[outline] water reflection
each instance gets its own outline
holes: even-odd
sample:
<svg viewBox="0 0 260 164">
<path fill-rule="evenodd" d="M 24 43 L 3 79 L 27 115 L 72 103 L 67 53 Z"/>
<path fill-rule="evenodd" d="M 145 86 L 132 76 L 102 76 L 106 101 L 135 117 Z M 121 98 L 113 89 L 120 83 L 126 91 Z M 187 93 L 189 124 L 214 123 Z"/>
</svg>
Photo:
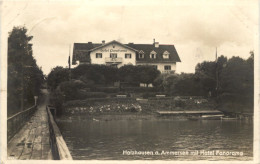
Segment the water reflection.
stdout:
<svg viewBox="0 0 260 164">
<path fill-rule="evenodd" d="M 251 122 L 247 123 L 236 120 L 229 120 L 225 121 L 215 120 L 203 120 L 199 121 L 181 120 L 120 120 L 104 121 L 82 120 L 74 120 L 70 122 L 62 121 L 58 121 L 58 124 L 71 153 L 74 159 L 82 160 L 97 159 L 103 160 L 110 159 L 116 160 L 123 159 L 131 160 L 146 159 L 181 160 L 252 160 L 253 152 L 253 126 Z M 192 156 L 156 155 L 123 155 L 123 150 L 142 151 L 194 151 L 199 150 L 215 151 L 219 150 L 224 151 L 236 151 L 243 152 L 243 156 L 204 156 L 200 155 Z"/>
</svg>

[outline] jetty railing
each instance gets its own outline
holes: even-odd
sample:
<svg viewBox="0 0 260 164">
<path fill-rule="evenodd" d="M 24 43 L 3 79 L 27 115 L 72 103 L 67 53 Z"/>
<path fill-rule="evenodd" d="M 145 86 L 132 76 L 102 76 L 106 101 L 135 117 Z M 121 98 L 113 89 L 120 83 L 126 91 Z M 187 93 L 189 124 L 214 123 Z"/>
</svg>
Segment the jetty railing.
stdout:
<svg viewBox="0 0 260 164">
<path fill-rule="evenodd" d="M 37 106 L 33 106 L 12 116 L 8 118 L 7 119 L 7 141 L 9 142 L 11 139 L 21 128 L 31 117 L 36 110 L 37 108 Z"/>
<path fill-rule="evenodd" d="M 50 135 L 50 144 L 52 151 L 52 153 L 54 160 L 73 160 L 73 159 L 65 142 L 57 125 L 53 116 L 53 110 L 54 108 L 48 105 L 46 107 L 48 118 L 49 129 Z"/>
</svg>

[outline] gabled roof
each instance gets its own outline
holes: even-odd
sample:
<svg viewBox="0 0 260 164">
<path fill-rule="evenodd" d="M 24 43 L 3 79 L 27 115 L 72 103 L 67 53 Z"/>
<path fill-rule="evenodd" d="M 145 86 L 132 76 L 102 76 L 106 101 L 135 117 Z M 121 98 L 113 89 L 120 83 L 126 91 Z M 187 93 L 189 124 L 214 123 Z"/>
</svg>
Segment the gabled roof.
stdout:
<svg viewBox="0 0 260 164">
<path fill-rule="evenodd" d="M 120 45 L 126 48 L 130 49 L 134 51 L 138 51 L 137 50 L 133 48 L 119 42 L 115 40 L 112 41 L 107 43 L 100 46 L 94 48 L 89 51 L 94 51 L 95 50 L 106 46 L 110 44 L 115 43 Z"/>
<path fill-rule="evenodd" d="M 114 40 L 105 44 L 88 42 L 89 43 L 74 43 L 73 54 L 72 60 L 72 64 L 76 64 L 76 61 L 85 62 L 89 62 L 90 64 L 90 52 L 103 47 L 110 44 L 115 43 L 132 50 L 136 52 L 136 54 L 137 54 L 142 51 L 144 52 L 144 58 L 139 58 L 139 55 L 136 55 L 136 59 L 137 63 L 158 63 L 156 62 L 166 63 L 179 62 L 181 61 L 177 52 L 174 46 L 175 45 L 161 45 L 157 48 L 152 44 L 135 44 L 131 43 L 127 44 L 123 44 L 117 41 Z M 149 54 L 153 51 L 155 51 L 157 55 L 155 59 L 151 59 Z M 169 58 L 163 58 L 163 54 L 165 51 L 169 52 Z"/>
<path fill-rule="evenodd" d="M 90 50 L 96 47 L 98 47 L 102 45 L 101 43 L 95 43 L 90 42 L 86 43 L 74 43 L 74 50 L 85 50 L 83 51 L 87 50 Z"/>
<path fill-rule="evenodd" d="M 98 47 L 102 45 L 101 43 L 95 43 L 89 42 L 87 43 L 74 43 L 73 52 L 72 60 L 72 64 L 75 65 L 78 60 L 81 62 L 90 62 L 90 50 L 96 47 Z"/>
<path fill-rule="evenodd" d="M 164 54 L 171 54 L 167 51 L 164 51 L 163 55 Z"/>
<path fill-rule="evenodd" d="M 161 45 L 161 43 L 157 49 L 154 45 L 155 44 L 127 44 L 128 46 L 138 50 L 140 51 L 141 49 L 144 53 L 144 58 L 139 58 L 139 55 L 137 55 L 137 62 L 142 63 L 153 63 L 160 62 L 164 63 L 173 62 L 181 62 L 181 61 L 177 52 L 174 46 L 175 45 Z M 151 59 L 150 57 L 150 53 L 153 51 L 155 51 L 157 55 L 155 59 Z M 165 51 L 169 52 L 169 58 L 163 58 L 163 54 Z"/>
</svg>

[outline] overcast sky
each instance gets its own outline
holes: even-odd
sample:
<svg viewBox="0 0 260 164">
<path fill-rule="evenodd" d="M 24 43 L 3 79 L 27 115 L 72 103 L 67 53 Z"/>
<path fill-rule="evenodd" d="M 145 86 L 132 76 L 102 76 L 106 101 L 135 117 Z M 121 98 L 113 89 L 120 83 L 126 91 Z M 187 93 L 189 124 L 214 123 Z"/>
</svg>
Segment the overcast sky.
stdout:
<svg viewBox="0 0 260 164">
<path fill-rule="evenodd" d="M 32 41 L 34 56 L 46 75 L 54 66 L 67 66 L 70 44 L 72 48 L 73 43 L 83 43 L 90 42 L 100 43 L 103 39 L 107 42 L 114 40 L 124 43 L 130 42 L 152 44 L 154 38 L 161 44 L 174 44 L 182 62 L 177 64 L 177 72 L 194 72 L 196 64 L 205 60 L 212 61 L 215 59 L 216 47 L 218 47 L 218 55 L 224 55 L 229 58 L 233 56 L 239 56 L 243 58 L 248 58 L 250 50 L 256 50 L 257 46 L 258 14 L 258 0 L 208 1 L 167 1 L 161 0 L 155 1 L 142 1 L 142 3 L 134 0 L 124 1 L 89 1 L 55 1 L 38 2 L 26 1 L 21 2 L 15 1 L 2 3 L 1 7 L 2 23 L 1 21 L 2 32 L 6 33 L 11 31 L 14 26 L 26 26 L 30 35 L 34 37 Z"/>
</svg>

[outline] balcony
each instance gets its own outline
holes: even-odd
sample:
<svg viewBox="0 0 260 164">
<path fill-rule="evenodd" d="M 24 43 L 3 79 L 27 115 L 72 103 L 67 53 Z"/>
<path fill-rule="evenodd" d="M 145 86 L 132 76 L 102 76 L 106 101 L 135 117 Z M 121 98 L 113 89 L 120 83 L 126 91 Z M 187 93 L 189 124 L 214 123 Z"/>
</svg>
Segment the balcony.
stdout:
<svg viewBox="0 0 260 164">
<path fill-rule="evenodd" d="M 106 57 L 105 60 L 106 63 L 122 63 L 122 58 L 121 57 L 117 58 L 112 58 Z"/>
<path fill-rule="evenodd" d="M 176 72 L 173 70 L 164 70 L 160 72 L 163 74 L 174 74 Z"/>
</svg>

